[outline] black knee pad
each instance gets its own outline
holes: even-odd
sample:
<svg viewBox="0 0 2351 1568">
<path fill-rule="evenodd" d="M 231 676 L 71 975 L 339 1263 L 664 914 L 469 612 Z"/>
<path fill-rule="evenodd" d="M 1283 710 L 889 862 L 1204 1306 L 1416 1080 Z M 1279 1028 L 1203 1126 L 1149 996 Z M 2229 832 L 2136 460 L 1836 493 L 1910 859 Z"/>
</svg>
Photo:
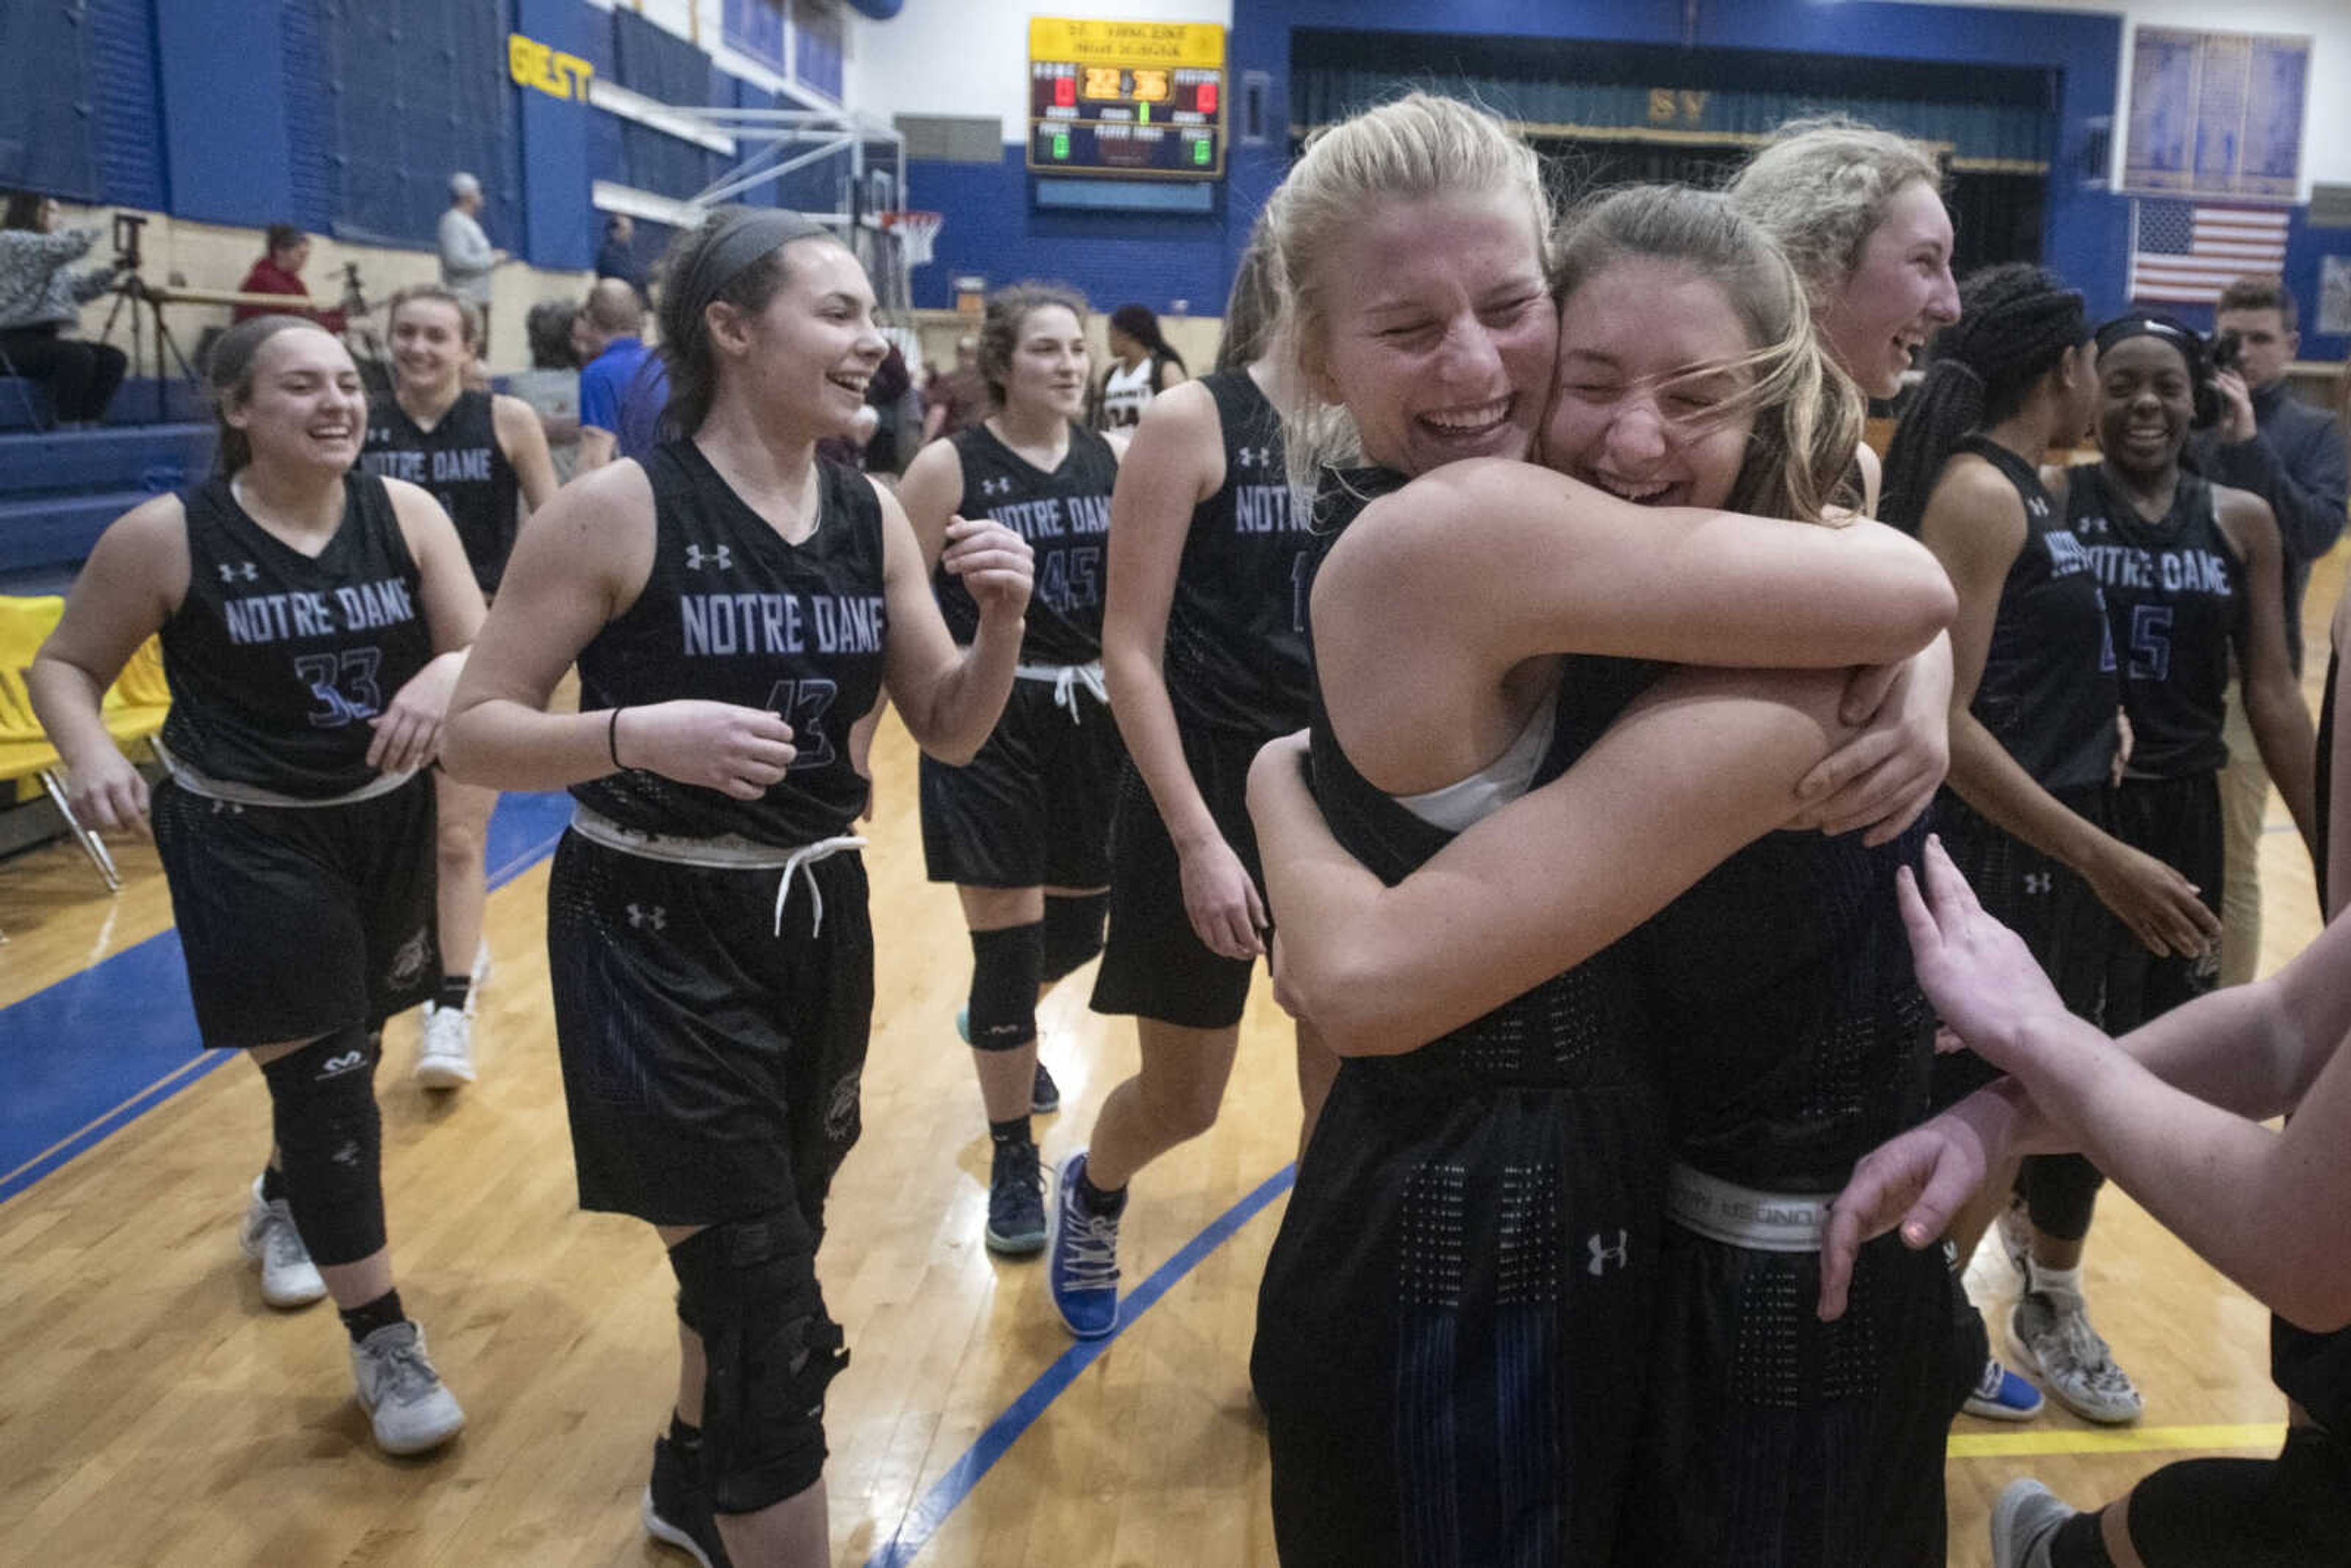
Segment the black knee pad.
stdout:
<svg viewBox="0 0 2351 1568">
<path fill-rule="evenodd" d="M 357 1262 L 383 1249 L 385 1231 L 381 1180 L 381 1121 L 371 1082 L 380 1053 L 367 1030 L 352 1025 L 268 1062 L 261 1068 L 272 1096 L 273 1124 L 291 1216 L 312 1260 L 323 1267 Z"/>
<path fill-rule="evenodd" d="M 849 1361 L 841 1329 L 827 1316 L 814 1270 L 816 1239 L 798 1211 L 786 1207 L 753 1219 L 710 1226 L 669 1250 L 683 1297 L 698 1315 L 707 1366 L 703 1422 L 705 1464 L 715 1509 L 723 1513 L 753 1513 L 803 1492 L 820 1479 L 827 1451 L 822 1423 L 826 1388 Z"/>
<path fill-rule="evenodd" d="M 1109 894 L 1105 893 L 1067 896 L 1048 895 L 1045 900 L 1041 978 L 1045 984 L 1058 981 L 1102 952 Z"/>
<path fill-rule="evenodd" d="M 967 1030 L 971 1046 L 981 1051 L 1012 1051 L 1035 1040 L 1035 1008 L 1042 976 L 1045 925 L 1030 924 L 997 930 L 970 933 L 975 962 L 967 1006 Z"/>
<path fill-rule="evenodd" d="M 2093 1218 L 2097 1197 L 2105 1178 L 2093 1163 L 2079 1154 L 2028 1156 L 2022 1164 L 2017 1186 L 2024 1196 L 2034 1227 L 2054 1240 L 2079 1242 L 2085 1238 Z"/>
</svg>

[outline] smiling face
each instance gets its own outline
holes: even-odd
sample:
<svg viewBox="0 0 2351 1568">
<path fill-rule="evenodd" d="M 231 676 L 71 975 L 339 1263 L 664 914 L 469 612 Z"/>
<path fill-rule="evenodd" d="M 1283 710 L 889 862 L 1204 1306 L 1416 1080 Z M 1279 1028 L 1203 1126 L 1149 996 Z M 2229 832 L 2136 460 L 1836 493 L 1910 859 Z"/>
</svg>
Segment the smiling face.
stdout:
<svg viewBox="0 0 2351 1568">
<path fill-rule="evenodd" d="M 1089 351 L 1083 329 L 1073 311 L 1061 305 L 1045 305 L 1029 310 L 1019 324 L 1003 382 L 1005 409 L 1009 413 L 1051 414 L 1067 420 L 1082 413 L 1089 376 Z"/>
<path fill-rule="evenodd" d="M 1959 315 L 1957 287 L 1949 267 L 1954 230 L 1937 190 L 1923 180 L 1913 180 L 1894 194 L 1878 224 L 1864 242 L 1857 262 L 1832 297 L 1820 302 L 1816 314 L 1818 331 L 1829 354 L 1869 396 L 1883 399 L 1895 395 L 1917 350 L 1941 326 L 1956 321 Z"/>
<path fill-rule="evenodd" d="M 365 392 L 352 361 L 341 343 L 318 328 L 305 325 L 274 332 L 256 351 L 248 374 L 249 389 L 226 408 L 223 417 L 231 427 L 246 434 L 255 463 L 285 471 L 320 469 L 340 474 L 355 461 L 365 435 L 368 410 Z"/>
<path fill-rule="evenodd" d="M 866 387 L 889 350 L 873 321 L 874 296 L 862 267 L 841 244 L 828 237 L 799 240 L 784 247 L 785 282 L 755 316 L 719 301 L 706 308 L 721 367 L 721 384 L 739 381 L 761 413 L 808 432 L 816 439 L 849 434 L 865 402 Z"/>
<path fill-rule="evenodd" d="M 457 382 L 470 350 L 466 340 L 465 321 L 460 307 L 447 300 L 428 297 L 404 300 L 394 312 L 390 325 L 393 364 L 402 390 L 420 392 L 444 390 Z"/>
<path fill-rule="evenodd" d="M 2098 408 L 2096 428 L 2100 446 L 2107 460 L 2128 474 L 2156 476 L 2177 465 L 2194 416 L 2194 390 L 2187 360 L 2178 348 L 2153 334 L 2141 334 L 2113 344 L 2097 358 Z"/>
<path fill-rule="evenodd" d="M 1737 483 L 1754 426 L 1753 408 L 1731 407 L 1748 387 L 1748 373 L 1735 365 L 1754 348 L 1738 314 L 1718 284 L 1685 266 L 1625 256 L 1576 286 L 1560 313 L 1557 387 L 1543 431 L 1542 461 L 1550 467 L 1629 500 L 1648 505 L 1717 507 L 1726 505 Z"/>
<path fill-rule="evenodd" d="M 1325 400 L 1346 406 L 1357 423 L 1364 459 L 1413 476 L 1468 456 L 1524 457 L 1542 413 L 1556 344 L 1557 319 L 1548 297 L 1541 247 L 1525 201 L 1499 193 L 1392 203 L 1370 212 L 1320 259 L 1315 287 L 1326 303 L 1322 340 L 1305 366 Z"/>
</svg>

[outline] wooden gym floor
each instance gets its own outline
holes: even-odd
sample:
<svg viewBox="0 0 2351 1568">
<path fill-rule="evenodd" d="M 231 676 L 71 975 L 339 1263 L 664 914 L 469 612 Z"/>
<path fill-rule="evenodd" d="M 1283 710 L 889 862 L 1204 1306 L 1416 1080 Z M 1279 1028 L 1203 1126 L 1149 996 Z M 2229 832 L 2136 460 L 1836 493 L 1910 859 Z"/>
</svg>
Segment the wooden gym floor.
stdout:
<svg viewBox="0 0 2351 1568">
<path fill-rule="evenodd" d="M 110 900 L 70 844 L 34 852 L 0 871 L 0 1559 L 101 1564 L 681 1564 L 641 1532 L 636 1503 L 674 1385 L 671 1274 L 646 1227 L 577 1211 L 546 986 L 543 859 L 564 816 L 560 800 L 520 797 L 501 807 L 487 931 L 496 963 L 475 1026 L 481 1082 L 436 1099 L 409 1082 L 417 1023 L 394 1020 L 380 1080 L 390 1227 L 402 1291 L 472 1424 L 453 1448 L 417 1461 L 377 1455 L 351 1396 L 343 1334 L 325 1304 L 288 1316 L 265 1307 L 233 1234 L 267 1142 L 268 1105 L 256 1072 L 198 1052 L 161 875 L 145 844 L 119 846 L 127 887 Z M 836 1563 L 1242 1568 L 1273 1563 L 1263 1438 L 1246 1389 L 1255 1286 L 1281 1208 L 1297 1118 L 1285 1023 L 1259 984 L 1222 1122 L 1138 1179 L 1123 1243 L 1129 1324 L 1116 1340 L 1078 1349 L 1049 1312 L 1039 1261 L 997 1262 L 980 1246 L 987 1146 L 967 1054 L 952 1031 L 969 959 L 953 894 L 922 881 L 909 741 L 893 721 L 876 749 L 880 807 L 868 855 L 881 950 L 862 1141 L 836 1183 L 820 1274 L 855 1357 L 831 1393 L 829 1480 Z M 1952 1563 L 1983 1565 L 1989 1502 L 2011 1478 L 2034 1473 L 2078 1506 L 2100 1501 L 2171 1458 L 2273 1450 L 2283 1405 L 2266 1377 L 2266 1314 L 2109 1190 L 2086 1263 L 2095 1322 L 2148 1397 L 2140 1426 L 2101 1432 L 2055 1408 L 2022 1428 L 1961 1418 L 1949 1446 Z M 1086 1011 L 1087 969 L 1040 1011 L 1065 1109 L 1039 1125 L 1049 1164 L 1081 1140 L 1104 1093 L 1134 1065 L 1132 1028 Z M 2309 864 L 2275 803 L 2264 843 L 2265 968 L 2297 952 L 2317 929 Z M 2309 601 L 2314 705 L 2326 619 L 2344 581 L 2341 553 L 2321 565 Z M 2013 1289 L 1990 1248 L 1972 1276 L 1996 1325 Z"/>
</svg>

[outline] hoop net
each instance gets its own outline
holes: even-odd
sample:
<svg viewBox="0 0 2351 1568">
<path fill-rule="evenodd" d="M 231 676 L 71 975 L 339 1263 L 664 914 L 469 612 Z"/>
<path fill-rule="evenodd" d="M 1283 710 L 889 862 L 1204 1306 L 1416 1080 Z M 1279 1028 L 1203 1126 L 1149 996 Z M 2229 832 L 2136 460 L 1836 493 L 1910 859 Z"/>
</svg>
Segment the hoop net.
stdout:
<svg viewBox="0 0 2351 1568">
<path fill-rule="evenodd" d="M 943 214 L 936 212 L 902 210 L 882 212 L 877 218 L 882 228 L 899 236 L 904 264 L 910 267 L 929 264 L 934 258 L 934 245 L 944 222 Z"/>
</svg>

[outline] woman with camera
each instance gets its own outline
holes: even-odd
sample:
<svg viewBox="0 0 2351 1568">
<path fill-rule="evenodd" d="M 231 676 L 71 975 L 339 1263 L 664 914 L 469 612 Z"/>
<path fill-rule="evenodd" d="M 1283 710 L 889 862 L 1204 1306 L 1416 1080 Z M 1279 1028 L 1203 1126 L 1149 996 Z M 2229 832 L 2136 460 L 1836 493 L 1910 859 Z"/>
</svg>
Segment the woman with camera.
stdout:
<svg viewBox="0 0 2351 1568">
<path fill-rule="evenodd" d="M 0 218 L 0 373 L 11 373 L 46 385 L 55 405 L 57 423 L 68 426 L 99 423 L 127 371 L 127 357 L 110 344 L 76 341 L 65 333 L 78 319 L 80 304 L 112 288 L 123 267 L 120 261 L 75 273 L 68 266 L 90 250 L 99 235 L 95 227 L 57 231 L 58 204 L 52 198 L 21 191 L 7 193 L 4 220 Z"/>
</svg>

